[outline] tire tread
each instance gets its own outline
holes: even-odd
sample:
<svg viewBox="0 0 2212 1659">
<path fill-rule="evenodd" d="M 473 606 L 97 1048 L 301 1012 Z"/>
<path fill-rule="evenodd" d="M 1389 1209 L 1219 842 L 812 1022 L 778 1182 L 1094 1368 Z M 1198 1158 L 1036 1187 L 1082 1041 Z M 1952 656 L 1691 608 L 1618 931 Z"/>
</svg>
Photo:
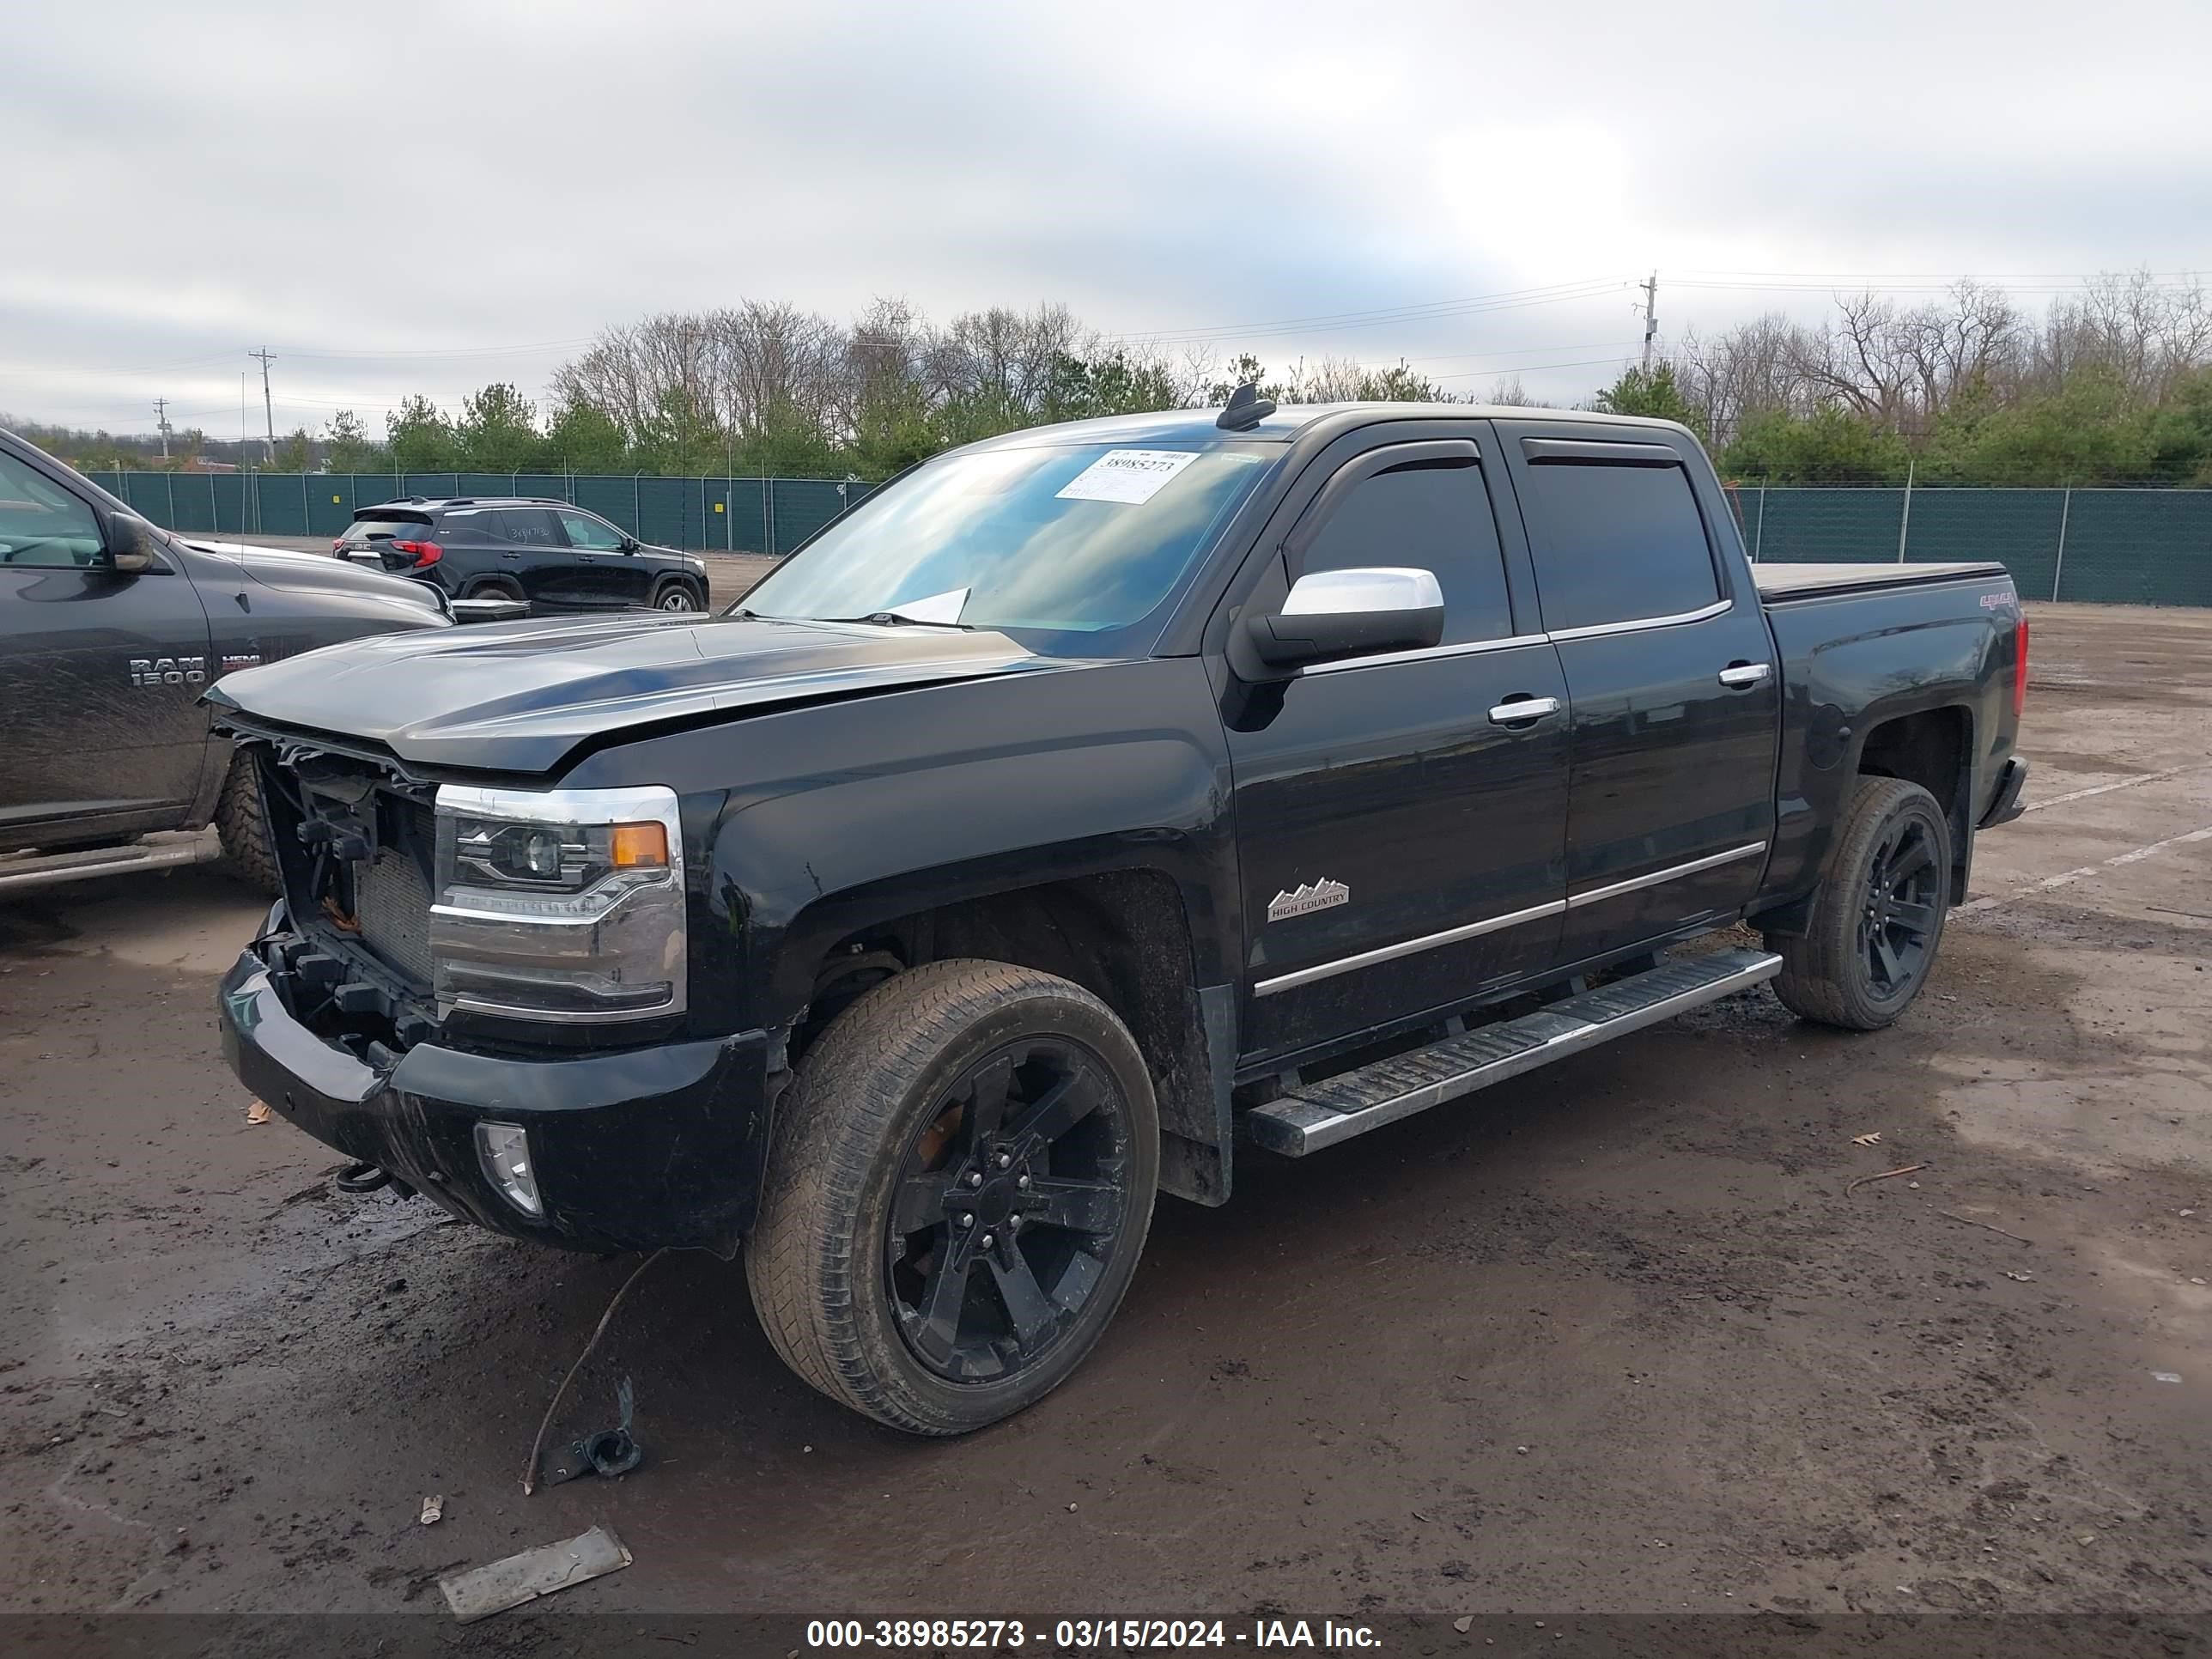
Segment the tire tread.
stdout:
<svg viewBox="0 0 2212 1659">
<path fill-rule="evenodd" d="M 1784 958 L 1784 968 L 1772 984 L 1784 1006 L 1804 1019 L 1846 1030 L 1870 1031 L 1890 1024 L 1918 994 L 1895 1008 L 1884 1010 L 1860 990 L 1853 909 L 1857 903 L 1860 878 L 1882 827 L 1899 809 L 1916 799 L 1924 801 L 1946 831 L 1940 843 L 1948 883 L 1948 823 L 1940 806 L 1923 786 L 1878 775 L 1860 777 L 1849 796 L 1805 933 L 1799 937 L 1767 935 L 1767 945 Z"/>
<path fill-rule="evenodd" d="M 910 969 L 869 990 L 836 1018 L 815 1044 L 779 1104 L 761 1212 L 744 1252 L 748 1283 L 761 1323 L 779 1357 L 816 1389 L 877 1420 L 917 1434 L 949 1436 L 977 1425 L 926 1416 L 872 1365 L 862 1341 L 854 1273 L 873 1271 L 872 1261 L 854 1261 L 854 1217 L 873 1167 L 894 1134 L 910 1084 L 959 1035 L 1009 1002 L 1041 995 L 1085 1003 L 1119 1027 L 1109 1008 L 1080 987 L 1036 969 L 975 959 L 947 959 Z M 1140 1249 L 1151 1194 L 1146 1192 L 1134 1244 Z"/>
<path fill-rule="evenodd" d="M 218 798 L 214 818 L 227 867 L 235 878 L 273 896 L 281 891 L 281 881 L 252 759 L 242 752 L 233 757 Z"/>
</svg>

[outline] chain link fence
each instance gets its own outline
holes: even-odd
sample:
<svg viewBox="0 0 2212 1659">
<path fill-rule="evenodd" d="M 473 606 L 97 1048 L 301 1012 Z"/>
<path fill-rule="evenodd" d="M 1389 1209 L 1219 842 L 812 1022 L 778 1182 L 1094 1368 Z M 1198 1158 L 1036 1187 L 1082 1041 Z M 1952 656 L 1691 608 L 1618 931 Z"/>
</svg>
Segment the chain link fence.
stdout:
<svg viewBox="0 0 2212 1659">
<path fill-rule="evenodd" d="M 1763 487 L 1751 484 L 1729 489 L 1747 546 L 1756 561 L 1801 562 L 1945 562 L 1993 560 L 2006 565 L 2024 599 L 2159 605 L 2212 605 L 2212 489 Z"/>
<path fill-rule="evenodd" d="M 356 508 L 412 497 L 521 496 L 565 501 L 599 514 L 646 542 L 698 551 L 786 554 L 872 487 L 856 480 L 458 472 L 381 474 L 91 471 L 87 474 L 157 525 L 185 534 L 335 538 L 351 520 Z"/>
<path fill-rule="evenodd" d="M 2212 607 L 2212 489 L 1773 487 L 1735 485 L 1729 491 L 1746 544 L 1757 561 L 1803 562 L 1998 561 L 2007 567 L 2025 599 Z M 872 487 L 855 480 L 450 472 L 399 474 L 119 472 L 89 474 L 153 521 L 183 533 L 336 537 L 359 507 L 410 496 L 517 495 L 562 500 L 599 514 L 647 542 L 702 551 L 785 554 Z"/>
</svg>

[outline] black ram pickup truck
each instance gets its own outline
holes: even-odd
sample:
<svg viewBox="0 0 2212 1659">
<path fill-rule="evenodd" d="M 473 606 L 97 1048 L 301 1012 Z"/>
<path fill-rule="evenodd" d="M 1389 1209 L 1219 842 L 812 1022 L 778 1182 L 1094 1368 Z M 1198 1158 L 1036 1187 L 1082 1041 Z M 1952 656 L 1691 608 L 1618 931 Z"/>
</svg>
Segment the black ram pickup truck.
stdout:
<svg viewBox="0 0 2212 1659">
<path fill-rule="evenodd" d="M 455 611 L 443 595 L 416 583 L 351 568 L 317 554 L 184 539 L 156 528 L 88 479 L 14 434 L 0 430 L 0 897 L 58 883 L 223 858 L 246 880 L 276 891 L 253 772 L 212 736 L 200 691 L 228 672 L 363 635 L 447 627 Z"/>
<path fill-rule="evenodd" d="M 255 1094 L 391 1184 L 503 1232 L 584 1249 L 742 1250 L 756 1307 L 781 1356 L 823 1393 L 882 1421 L 925 1435 L 970 1431 L 1032 1403 L 1079 1364 L 1128 1288 L 1158 1189 L 1209 1206 L 1229 1198 L 1237 1145 L 1299 1157 L 1763 981 L 1802 1018 L 1864 1031 L 1895 1020 L 1923 986 L 1980 830 L 2018 812 L 2027 633 L 2013 585 L 1997 564 L 1753 568 L 1708 459 L 1678 425 L 1578 414 L 1387 404 L 1278 410 L 1243 388 L 1225 410 L 1132 416 L 1018 433 L 933 459 L 835 521 L 733 608 L 711 618 L 635 615 L 545 633 L 530 623 L 380 639 L 210 686 L 220 727 L 258 754 L 287 895 L 221 987 L 227 1054 Z M 1747 921 L 1764 949 L 1703 939 Z"/>
</svg>

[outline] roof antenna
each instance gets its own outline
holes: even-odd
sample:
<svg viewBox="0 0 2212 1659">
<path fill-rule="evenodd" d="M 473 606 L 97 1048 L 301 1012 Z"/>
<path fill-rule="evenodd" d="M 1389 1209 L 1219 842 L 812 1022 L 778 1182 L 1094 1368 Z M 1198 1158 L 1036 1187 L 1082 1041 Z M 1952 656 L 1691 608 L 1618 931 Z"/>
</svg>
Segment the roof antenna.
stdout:
<svg viewBox="0 0 2212 1659">
<path fill-rule="evenodd" d="M 1233 431 L 1249 430 L 1277 409 L 1277 404 L 1271 399 L 1261 397 L 1255 384 L 1248 382 L 1237 386 L 1215 422 L 1219 428 Z"/>
</svg>

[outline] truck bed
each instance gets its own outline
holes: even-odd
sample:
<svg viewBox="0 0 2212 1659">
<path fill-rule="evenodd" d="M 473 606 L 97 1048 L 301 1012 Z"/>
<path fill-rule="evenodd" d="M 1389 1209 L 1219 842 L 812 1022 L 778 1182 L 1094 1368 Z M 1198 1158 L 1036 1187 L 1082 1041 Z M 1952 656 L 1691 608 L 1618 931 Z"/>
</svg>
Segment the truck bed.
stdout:
<svg viewBox="0 0 2212 1659">
<path fill-rule="evenodd" d="M 1763 563 L 1752 566 L 1756 586 L 1763 600 L 1770 605 L 1846 593 L 1933 584 L 1969 578 L 2004 578 L 2008 574 L 2002 564 L 1992 561 L 1941 563 Z"/>
</svg>

